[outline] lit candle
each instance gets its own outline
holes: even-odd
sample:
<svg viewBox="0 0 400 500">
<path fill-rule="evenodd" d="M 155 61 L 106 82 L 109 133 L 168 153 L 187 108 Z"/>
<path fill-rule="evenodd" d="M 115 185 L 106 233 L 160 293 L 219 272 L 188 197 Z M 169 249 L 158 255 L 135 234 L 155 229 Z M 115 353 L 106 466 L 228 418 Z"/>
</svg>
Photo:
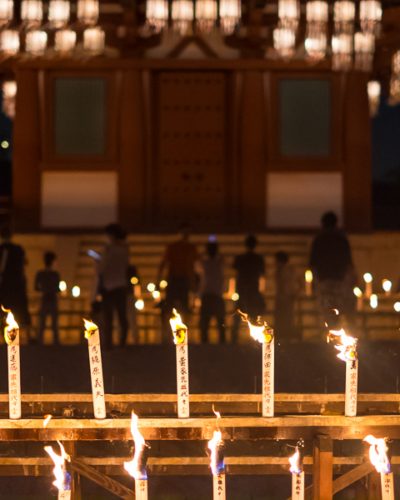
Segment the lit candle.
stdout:
<svg viewBox="0 0 400 500">
<path fill-rule="evenodd" d="M 372 294 L 370 297 L 370 304 L 371 308 L 376 309 L 378 306 L 378 296 L 376 294 Z"/>
<path fill-rule="evenodd" d="M 274 333 L 272 328 L 270 328 L 266 322 L 262 324 L 253 325 L 248 319 L 248 315 L 244 314 L 239 311 L 243 319 L 249 324 L 250 333 L 254 340 L 255 340 L 262 344 L 262 417 L 274 417 Z"/>
<path fill-rule="evenodd" d="M 366 284 L 365 293 L 367 298 L 369 298 L 371 296 L 372 292 L 372 283 L 373 279 L 371 274 L 369 273 L 365 273 L 363 277 Z"/>
<path fill-rule="evenodd" d="M 357 311 L 362 311 L 363 307 L 363 294 L 360 288 L 359 287 L 355 287 L 353 290 L 354 295 L 357 297 Z"/>
<path fill-rule="evenodd" d="M 65 461 L 69 461 L 70 459 L 69 455 L 65 452 L 64 448 L 60 442 L 58 441 L 61 451 L 61 456 L 56 454 L 51 446 L 47 446 L 43 449 L 51 456 L 55 465 L 53 472 L 56 479 L 53 483 L 58 489 L 58 500 L 71 500 L 71 477 L 66 469 Z"/>
<path fill-rule="evenodd" d="M 208 447 L 211 453 L 210 458 L 210 467 L 213 478 L 213 500 L 226 500 L 226 492 L 225 469 L 224 457 L 221 448 L 223 445 L 222 434 L 218 427 L 218 419 L 220 419 L 220 413 L 215 411 L 213 407 L 213 410 L 217 417 L 217 430 L 213 432 L 213 437 L 208 443 Z"/>
<path fill-rule="evenodd" d="M 138 416 L 132 411 L 131 420 L 131 431 L 135 447 L 133 460 L 130 462 L 124 462 L 124 469 L 135 479 L 135 500 L 148 500 L 148 478 L 146 468 L 147 457 L 145 452 L 146 448 L 146 443 L 138 428 Z"/>
<path fill-rule="evenodd" d="M 89 361 L 91 374 L 92 389 L 94 413 L 95 418 L 100 419 L 106 418 L 106 411 L 103 376 L 102 361 L 99 330 L 97 326 L 92 322 L 84 319 L 85 327 L 85 336 L 88 340 Z"/>
<path fill-rule="evenodd" d="M 388 449 L 387 442 L 388 438 L 378 439 L 371 435 L 369 435 L 364 439 L 370 446 L 369 455 L 371 463 L 381 475 L 381 482 L 382 500 L 395 500 L 394 491 L 393 473 L 391 473 L 390 461 L 389 461 L 387 453 Z"/>
<path fill-rule="evenodd" d="M 10 419 L 21 419 L 21 394 L 20 371 L 20 357 L 19 334 L 19 326 L 15 320 L 14 316 L 10 310 L 5 310 L 2 305 L 2 310 L 8 313 L 6 319 L 7 325 L 4 330 L 4 335 L 7 346 L 8 360 L 9 399 L 9 415 Z"/>
<path fill-rule="evenodd" d="M 327 339 L 328 342 L 334 339 L 340 342 L 334 347 L 340 351 L 337 357 L 346 362 L 346 380 L 345 403 L 345 416 L 356 416 L 357 412 L 357 395 L 358 391 L 357 387 L 358 383 L 358 356 L 356 348 L 357 346 L 357 339 L 346 335 L 345 331 L 342 329 L 339 331 L 329 331 Z"/>
<path fill-rule="evenodd" d="M 382 286 L 385 292 L 386 297 L 391 295 L 392 283 L 390 280 L 384 279 L 382 283 Z"/>
<path fill-rule="evenodd" d="M 234 277 L 230 277 L 232 278 L 229 278 L 228 292 L 228 296 L 231 297 L 235 293 L 236 281 Z"/>
<path fill-rule="evenodd" d="M 177 400 L 178 418 L 187 418 L 190 416 L 189 403 L 189 392 L 188 359 L 187 328 L 183 323 L 181 317 L 174 308 L 173 312 L 173 316 L 170 320 L 170 323 L 176 348 L 176 360 L 177 382 Z"/>
<path fill-rule="evenodd" d="M 294 455 L 291 457 L 289 457 L 289 462 L 291 466 L 290 470 L 292 477 L 292 500 L 304 500 L 304 493 L 305 487 L 304 472 L 302 469 L 302 463 L 300 450 L 300 446 L 305 446 L 302 440 L 297 443 Z"/>
<path fill-rule="evenodd" d="M 65 297 L 66 295 L 67 297 L 67 283 L 64 281 L 60 281 L 59 285 L 60 293 L 61 291 L 61 296 Z"/>
<path fill-rule="evenodd" d="M 313 274 L 311 270 L 307 270 L 305 273 L 305 292 L 306 296 L 312 296 L 312 290 Z"/>
</svg>

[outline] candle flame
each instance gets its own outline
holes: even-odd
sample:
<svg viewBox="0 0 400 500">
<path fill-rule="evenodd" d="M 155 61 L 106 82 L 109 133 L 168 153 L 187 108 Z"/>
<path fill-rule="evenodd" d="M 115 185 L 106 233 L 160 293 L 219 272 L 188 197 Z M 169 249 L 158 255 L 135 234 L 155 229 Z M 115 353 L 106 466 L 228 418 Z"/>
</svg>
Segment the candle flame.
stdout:
<svg viewBox="0 0 400 500">
<path fill-rule="evenodd" d="M 208 447 L 211 452 L 210 459 L 210 466 L 212 475 L 217 475 L 225 469 L 224 459 L 222 454 L 220 448 L 223 444 L 222 438 L 222 434 L 218 426 L 218 421 L 221 417 L 220 413 L 216 411 L 213 404 L 212 409 L 217 418 L 217 430 L 213 432 L 213 437 L 208 443 Z"/>
<path fill-rule="evenodd" d="M 294 474 L 300 474 L 301 472 L 300 457 L 300 453 L 299 448 L 300 447 L 296 446 L 296 450 L 293 456 L 289 457 L 288 459 L 291 466 L 290 468 L 290 472 Z"/>
<path fill-rule="evenodd" d="M 45 415 L 45 418 L 43 422 L 43 427 L 46 427 L 51 419 L 52 417 L 52 416 L 50 413 L 49 415 Z"/>
<path fill-rule="evenodd" d="M 307 270 L 305 273 L 305 280 L 307 283 L 311 283 L 313 280 L 313 274 L 311 270 Z"/>
<path fill-rule="evenodd" d="M 378 473 L 389 474 L 390 472 L 390 463 L 387 454 L 388 449 L 387 442 L 388 438 L 384 438 L 378 439 L 371 435 L 369 435 L 363 440 L 371 445 L 369 451 L 369 455 L 371 463 L 376 469 Z"/>
<path fill-rule="evenodd" d="M 65 460 L 70 461 L 70 456 L 66 453 L 62 444 L 58 441 L 57 441 L 60 447 L 61 452 L 60 456 L 56 454 L 51 446 L 47 446 L 43 449 L 51 456 L 55 465 L 53 472 L 56 479 L 53 483 L 57 488 L 59 490 L 63 491 L 67 491 L 70 489 L 71 477 L 65 469 Z"/>
<path fill-rule="evenodd" d="M 248 314 L 242 313 L 239 309 L 238 312 L 242 317 L 243 321 L 247 321 L 250 330 L 250 334 L 254 339 L 260 343 L 270 343 L 273 339 L 273 330 L 266 322 L 255 325 L 250 322 Z"/>
<path fill-rule="evenodd" d="M 143 452 L 146 445 L 145 440 L 138 429 L 138 417 L 132 410 L 131 423 L 131 431 L 135 446 L 134 456 L 132 461 L 128 462 L 124 462 L 124 467 L 127 472 L 136 480 L 147 480 L 147 475 L 145 465 L 143 462 L 142 457 Z"/>
<path fill-rule="evenodd" d="M 212 406 L 212 409 L 217 418 L 216 424 L 217 426 L 217 430 L 219 430 L 218 424 L 218 420 L 221 419 L 221 416 L 220 412 L 217 412 L 214 407 L 214 403 Z"/>
<path fill-rule="evenodd" d="M 185 344 L 186 340 L 187 327 L 183 323 L 182 319 L 180 315 L 174 307 L 173 311 L 173 315 L 170 319 L 170 323 L 173 334 L 175 344 Z"/>
<path fill-rule="evenodd" d="M 90 320 L 83 319 L 85 327 L 85 338 L 88 339 L 94 334 L 97 329 L 98 331 L 98 326 L 95 324 Z"/>
<path fill-rule="evenodd" d="M 349 360 L 355 360 L 357 357 L 357 339 L 351 337 L 346 334 L 343 328 L 338 331 L 330 330 L 326 340 L 329 342 L 334 339 L 338 340 L 339 344 L 334 347 L 341 352 L 336 356 L 345 362 Z"/>
<path fill-rule="evenodd" d="M 7 325 L 4 330 L 4 335 L 6 343 L 9 344 L 15 340 L 19 326 L 17 322 L 15 320 L 13 313 L 9 310 L 5 309 L 2 305 L 1 307 L 2 311 L 7 313 L 7 317 L 6 319 Z"/>
</svg>

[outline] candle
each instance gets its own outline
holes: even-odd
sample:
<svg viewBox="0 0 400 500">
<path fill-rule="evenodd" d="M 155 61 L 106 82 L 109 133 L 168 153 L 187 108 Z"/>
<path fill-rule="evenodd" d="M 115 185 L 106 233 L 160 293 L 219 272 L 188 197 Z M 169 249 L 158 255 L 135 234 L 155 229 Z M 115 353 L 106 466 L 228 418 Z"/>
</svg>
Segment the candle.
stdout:
<svg viewBox="0 0 400 500">
<path fill-rule="evenodd" d="M 302 470 L 301 455 L 299 447 L 304 446 L 304 442 L 302 440 L 297 443 L 295 452 L 293 456 L 289 458 L 289 462 L 291 466 L 290 470 L 292 477 L 292 500 L 304 500 L 305 481 L 304 480 L 304 471 Z"/>
<path fill-rule="evenodd" d="M 53 472 L 56 479 L 53 483 L 58 489 L 58 500 L 71 500 L 71 477 L 66 470 L 65 460 L 69 461 L 70 459 L 69 455 L 65 452 L 64 448 L 60 442 L 58 442 L 61 450 L 61 456 L 56 454 L 51 446 L 47 446 L 43 449 L 51 456 L 55 465 Z"/>
<path fill-rule="evenodd" d="M 363 307 L 363 294 L 360 288 L 359 287 L 355 287 L 353 290 L 354 295 L 357 297 L 357 311 L 362 311 Z"/>
<path fill-rule="evenodd" d="M 382 500 L 395 500 L 394 491 L 393 473 L 391 473 L 390 461 L 387 454 L 388 448 L 387 444 L 388 438 L 378 439 L 371 435 L 369 435 L 363 440 L 370 444 L 369 456 L 371 463 L 381 475 L 381 482 Z"/>
<path fill-rule="evenodd" d="M 215 411 L 213 407 L 213 410 L 217 417 L 217 430 L 213 432 L 213 438 L 208 443 L 208 447 L 211 453 L 210 458 L 210 467 L 213 478 L 213 500 L 226 500 L 226 492 L 225 469 L 224 457 L 221 448 L 223 445 L 222 434 L 218 427 L 218 419 L 220 419 L 220 413 Z"/>
<path fill-rule="evenodd" d="M 146 468 L 147 457 L 145 452 L 146 448 L 146 443 L 138 428 L 138 416 L 132 411 L 131 420 L 131 431 L 134 442 L 135 448 L 133 460 L 129 462 L 124 462 L 124 469 L 135 479 L 135 500 L 148 500 L 148 480 Z"/>
<path fill-rule="evenodd" d="M 365 273 L 363 277 L 366 285 L 365 291 L 366 297 L 370 297 L 372 293 L 372 281 L 373 279 L 371 274 L 369 273 Z"/>
<path fill-rule="evenodd" d="M 370 297 L 370 304 L 371 308 L 376 309 L 378 306 L 378 296 L 376 294 L 372 294 Z"/>
<path fill-rule="evenodd" d="M 312 290 L 313 274 L 311 270 L 307 270 L 305 273 L 305 292 L 306 296 L 312 296 Z"/>
<path fill-rule="evenodd" d="M 22 414 L 21 409 L 21 394 L 20 371 L 20 357 L 19 334 L 19 327 L 11 311 L 7 310 L 2 307 L 3 311 L 8 313 L 6 319 L 7 325 L 4 330 L 4 335 L 7 346 L 8 361 L 9 403 L 9 415 L 10 419 L 20 419 Z"/>
<path fill-rule="evenodd" d="M 340 351 L 337 357 L 346 362 L 346 380 L 345 403 L 345 416 L 356 416 L 357 412 L 357 400 L 358 368 L 357 341 L 358 340 L 347 335 L 343 329 L 339 331 L 329 331 L 327 339 L 328 342 L 334 339 L 338 340 L 339 343 L 334 347 Z"/>
<path fill-rule="evenodd" d="M 92 322 L 84 319 L 85 327 L 85 336 L 88 340 L 89 362 L 90 366 L 92 389 L 94 413 L 95 418 L 100 419 L 106 418 L 106 411 L 104 391 L 103 372 L 99 330 L 97 326 Z"/>
<path fill-rule="evenodd" d="M 170 320 L 170 324 L 172 329 L 174 341 L 176 348 L 176 360 L 177 382 L 177 400 L 178 418 L 187 418 L 190 416 L 189 403 L 189 387 L 188 364 L 187 328 L 183 323 L 181 317 L 177 312 L 176 309 L 173 309 L 173 316 Z"/>
<path fill-rule="evenodd" d="M 253 325 L 248 319 L 248 315 L 244 314 L 239 311 L 243 319 L 248 322 L 251 336 L 257 341 L 262 344 L 262 417 L 274 417 L 274 334 L 273 329 L 269 327 L 267 323 Z"/>
<path fill-rule="evenodd" d="M 386 297 L 391 295 L 392 283 L 390 280 L 384 279 L 382 283 L 382 286 L 385 292 Z"/>
</svg>

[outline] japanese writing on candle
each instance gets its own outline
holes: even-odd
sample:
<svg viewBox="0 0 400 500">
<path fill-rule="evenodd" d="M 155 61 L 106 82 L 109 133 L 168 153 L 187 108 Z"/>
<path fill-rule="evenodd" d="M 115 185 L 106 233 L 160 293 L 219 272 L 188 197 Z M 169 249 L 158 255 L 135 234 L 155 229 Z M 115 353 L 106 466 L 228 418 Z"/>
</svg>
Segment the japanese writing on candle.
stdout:
<svg viewBox="0 0 400 500">
<path fill-rule="evenodd" d="M 20 413 L 19 408 L 20 393 L 19 370 L 19 354 L 18 349 L 16 345 L 12 344 L 13 345 L 8 346 L 9 354 L 9 378 L 10 388 L 9 386 L 10 416 L 12 417 L 18 417 Z"/>
<path fill-rule="evenodd" d="M 220 473 L 219 473 L 217 477 L 217 486 L 218 497 L 222 497 L 224 490 L 224 474 Z"/>
<path fill-rule="evenodd" d="M 59 490 L 58 495 L 58 500 L 70 500 L 71 494 L 71 493 L 72 492 L 68 491 Z"/>
<path fill-rule="evenodd" d="M 187 345 L 177 345 L 178 367 L 178 400 L 180 400 L 180 410 L 181 416 L 189 416 L 189 401 L 188 378 L 188 368 L 187 349 Z"/>
<path fill-rule="evenodd" d="M 93 402 L 94 412 L 95 418 L 106 418 L 106 413 L 104 388 L 100 338 L 98 327 L 94 323 L 84 320 L 85 324 L 85 336 L 88 340 L 89 366 L 90 366 Z"/>
<path fill-rule="evenodd" d="M 274 401 L 273 372 L 273 342 L 263 343 L 263 388 L 262 392 L 263 396 L 263 415 L 273 415 L 274 410 L 273 405 Z"/>
<path fill-rule="evenodd" d="M 295 477 L 295 489 L 294 493 L 295 497 L 300 498 L 302 490 L 302 485 L 301 474 L 296 474 Z"/>
<path fill-rule="evenodd" d="M 350 365 L 349 370 L 349 397 L 350 413 L 355 414 L 357 410 L 357 365 L 356 361 L 347 361 Z"/>
</svg>

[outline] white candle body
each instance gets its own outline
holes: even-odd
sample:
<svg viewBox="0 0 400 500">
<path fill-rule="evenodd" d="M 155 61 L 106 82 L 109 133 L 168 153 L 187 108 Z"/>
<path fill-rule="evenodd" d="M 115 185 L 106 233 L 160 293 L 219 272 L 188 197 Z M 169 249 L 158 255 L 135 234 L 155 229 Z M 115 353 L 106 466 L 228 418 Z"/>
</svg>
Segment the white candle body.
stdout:
<svg viewBox="0 0 400 500">
<path fill-rule="evenodd" d="M 148 500 L 148 483 L 147 479 L 143 480 L 135 480 L 135 500 Z"/>
<path fill-rule="evenodd" d="M 274 417 L 274 338 L 268 343 L 266 342 L 262 344 L 262 416 L 265 417 Z"/>
<path fill-rule="evenodd" d="M 345 416 L 356 416 L 357 412 L 357 395 L 358 391 L 357 387 L 358 381 L 358 359 L 346 361 L 346 382 L 345 405 Z"/>
<path fill-rule="evenodd" d="M 88 342 L 89 360 L 90 366 L 93 400 L 94 414 L 95 418 L 100 419 L 106 418 L 106 411 L 104 391 L 103 373 L 100 340 L 99 331 L 98 329 L 89 337 Z"/>
<path fill-rule="evenodd" d="M 189 407 L 189 389 L 188 366 L 188 344 L 176 344 L 176 358 L 177 380 L 177 400 L 178 418 L 189 418 L 190 414 Z"/>
<path fill-rule="evenodd" d="M 359 296 L 361 297 L 357 297 L 357 311 L 362 311 L 363 307 L 363 296 Z"/>
<path fill-rule="evenodd" d="M 370 282 L 366 282 L 366 288 L 365 293 L 367 298 L 371 298 L 370 297 L 372 294 L 372 281 Z"/>
<path fill-rule="evenodd" d="M 70 500 L 71 498 L 71 490 L 66 491 L 62 490 L 59 490 L 58 493 L 58 500 Z"/>
<path fill-rule="evenodd" d="M 15 338 L 12 342 L 7 345 L 8 359 L 9 392 L 9 415 L 10 419 L 20 419 L 22 415 L 21 408 L 21 394 L 20 371 L 20 356 L 19 335 L 19 331 L 18 329 Z"/>
<path fill-rule="evenodd" d="M 394 488 L 393 473 L 385 474 L 381 473 L 381 484 L 382 496 L 382 500 L 393 500 L 395 499 L 394 492 Z"/>
<path fill-rule="evenodd" d="M 226 500 L 226 490 L 225 473 L 221 473 L 217 475 L 213 475 L 213 500 Z"/>
<path fill-rule="evenodd" d="M 312 282 L 310 282 L 306 281 L 305 284 L 305 292 L 306 296 L 312 296 Z"/>
<path fill-rule="evenodd" d="M 303 471 L 299 474 L 292 473 L 292 500 L 304 500 L 304 490 L 305 486 L 304 475 L 304 471 Z"/>
</svg>

